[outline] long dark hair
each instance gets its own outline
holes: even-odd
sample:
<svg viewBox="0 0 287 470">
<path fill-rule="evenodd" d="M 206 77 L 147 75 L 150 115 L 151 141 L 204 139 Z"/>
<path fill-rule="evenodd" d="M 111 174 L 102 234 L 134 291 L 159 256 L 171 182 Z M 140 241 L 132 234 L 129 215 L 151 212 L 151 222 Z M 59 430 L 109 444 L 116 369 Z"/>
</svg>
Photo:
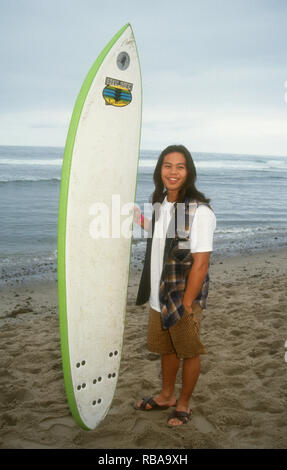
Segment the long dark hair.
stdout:
<svg viewBox="0 0 287 470">
<path fill-rule="evenodd" d="M 186 161 L 187 175 L 186 179 L 183 185 L 178 194 L 177 202 L 184 202 L 187 197 L 191 200 L 195 199 L 195 200 L 209 204 L 211 199 L 206 198 L 202 192 L 198 191 L 195 185 L 196 177 L 197 179 L 196 169 L 191 155 L 187 148 L 182 145 L 170 145 L 162 151 L 158 159 L 158 161 L 154 171 L 153 178 L 155 186 L 155 189 L 152 196 L 152 204 L 158 202 L 162 202 L 164 193 L 164 186 L 161 177 L 161 169 L 163 162 L 165 156 L 170 153 L 174 152 L 178 152 L 184 155 Z"/>
</svg>

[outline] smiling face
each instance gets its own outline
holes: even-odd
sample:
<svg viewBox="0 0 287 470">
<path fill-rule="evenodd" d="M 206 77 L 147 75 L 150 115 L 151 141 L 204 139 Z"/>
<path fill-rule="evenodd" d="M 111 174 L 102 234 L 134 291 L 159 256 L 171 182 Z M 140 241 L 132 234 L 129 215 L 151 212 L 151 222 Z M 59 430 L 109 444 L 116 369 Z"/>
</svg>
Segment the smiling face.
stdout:
<svg viewBox="0 0 287 470">
<path fill-rule="evenodd" d="M 176 200 L 177 195 L 179 191 L 183 185 L 185 181 L 187 176 L 187 172 L 185 156 L 181 153 L 177 152 L 173 152 L 165 155 L 162 165 L 161 170 L 161 175 L 162 181 L 167 190 L 169 196 L 167 200 Z"/>
</svg>

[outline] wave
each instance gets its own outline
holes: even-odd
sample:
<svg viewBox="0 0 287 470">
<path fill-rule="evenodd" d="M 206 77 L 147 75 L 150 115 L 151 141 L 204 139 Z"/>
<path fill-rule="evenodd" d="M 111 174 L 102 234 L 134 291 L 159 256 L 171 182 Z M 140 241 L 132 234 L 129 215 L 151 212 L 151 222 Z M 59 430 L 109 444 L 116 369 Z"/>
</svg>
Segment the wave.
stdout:
<svg viewBox="0 0 287 470">
<path fill-rule="evenodd" d="M 1 158 L 0 160 L 0 164 L 7 165 L 18 165 L 22 166 L 26 165 L 39 166 L 61 166 L 63 161 L 63 160 L 59 158 L 55 159 L 15 159 Z"/>
<path fill-rule="evenodd" d="M 196 168 L 209 169 L 222 169 L 227 170 L 231 169 L 253 171 L 268 171 L 273 170 L 278 171 L 287 170 L 287 161 L 280 160 L 256 161 L 235 161 L 231 160 L 203 161 L 197 161 L 195 158 L 194 160 Z M 139 166 L 145 168 L 155 168 L 157 160 L 153 159 L 143 159 L 139 161 Z"/>
<path fill-rule="evenodd" d="M 24 183 L 51 182 L 57 182 L 61 181 L 61 178 L 56 177 L 52 178 L 45 178 L 21 177 L 23 178 L 11 179 L 1 179 L 0 177 L 0 184 L 13 183 Z"/>
<path fill-rule="evenodd" d="M 208 169 L 223 169 L 230 170 L 234 169 L 238 170 L 257 171 L 266 171 L 273 170 L 278 171 L 287 170 L 287 159 L 275 159 L 277 158 L 263 160 L 262 158 L 258 159 L 248 158 L 235 160 L 236 159 L 224 159 L 220 158 L 217 160 L 215 159 L 197 160 L 195 156 L 194 161 L 197 168 Z M 9 158 L 0 158 L 0 165 L 29 166 L 52 166 L 61 167 L 63 162 L 63 158 L 56 158 L 34 159 L 29 158 L 25 159 Z M 139 163 L 139 167 L 146 168 L 155 168 L 158 159 L 150 158 L 140 158 Z"/>
<path fill-rule="evenodd" d="M 251 234 L 251 235 L 255 233 L 277 233 L 281 232 L 285 234 L 286 234 L 287 228 L 287 227 L 279 226 L 256 226 L 246 227 L 238 226 L 240 227 L 236 227 L 216 228 L 215 236 L 223 236 L 227 234 L 239 235 L 243 233 L 247 234 L 245 235 Z"/>
</svg>

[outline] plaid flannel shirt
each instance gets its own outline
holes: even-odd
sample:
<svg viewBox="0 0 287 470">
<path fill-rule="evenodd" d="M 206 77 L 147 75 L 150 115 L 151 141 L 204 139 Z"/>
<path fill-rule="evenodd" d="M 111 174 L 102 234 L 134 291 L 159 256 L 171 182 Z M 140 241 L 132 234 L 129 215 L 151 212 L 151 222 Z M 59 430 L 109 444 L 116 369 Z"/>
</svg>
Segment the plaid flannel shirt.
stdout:
<svg viewBox="0 0 287 470">
<path fill-rule="evenodd" d="M 184 315 L 184 307 L 182 301 L 186 286 L 188 275 L 192 266 L 193 262 L 192 254 L 190 248 L 189 233 L 197 207 L 204 203 L 186 200 L 184 204 L 184 220 L 178 221 L 178 202 L 174 206 L 174 213 L 169 225 L 167 233 L 167 237 L 170 235 L 172 239 L 165 249 L 163 264 L 163 268 L 160 283 L 159 296 L 163 329 L 167 329 L 174 325 Z M 208 295 L 209 279 L 209 273 L 208 271 L 200 291 L 195 301 L 199 303 L 202 308 L 206 309 L 206 300 Z M 175 236 L 172 238 L 170 231 L 170 227 L 175 227 Z"/>
</svg>

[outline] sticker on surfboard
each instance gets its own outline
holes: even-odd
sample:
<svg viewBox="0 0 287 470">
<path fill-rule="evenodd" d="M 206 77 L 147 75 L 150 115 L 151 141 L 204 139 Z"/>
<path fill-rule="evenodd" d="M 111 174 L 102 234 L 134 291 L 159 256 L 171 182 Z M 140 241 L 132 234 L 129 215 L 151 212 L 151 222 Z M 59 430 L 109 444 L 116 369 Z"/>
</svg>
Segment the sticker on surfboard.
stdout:
<svg viewBox="0 0 287 470">
<path fill-rule="evenodd" d="M 105 84 L 106 86 L 103 90 L 103 97 L 105 101 L 106 105 L 111 105 L 117 107 L 123 107 L 129 105 L 132 100 L 132 96 L 131 92 L 133 87 L 132 83 L 122 81 L 114 78 L 106 77 Z"/>
</svg>

